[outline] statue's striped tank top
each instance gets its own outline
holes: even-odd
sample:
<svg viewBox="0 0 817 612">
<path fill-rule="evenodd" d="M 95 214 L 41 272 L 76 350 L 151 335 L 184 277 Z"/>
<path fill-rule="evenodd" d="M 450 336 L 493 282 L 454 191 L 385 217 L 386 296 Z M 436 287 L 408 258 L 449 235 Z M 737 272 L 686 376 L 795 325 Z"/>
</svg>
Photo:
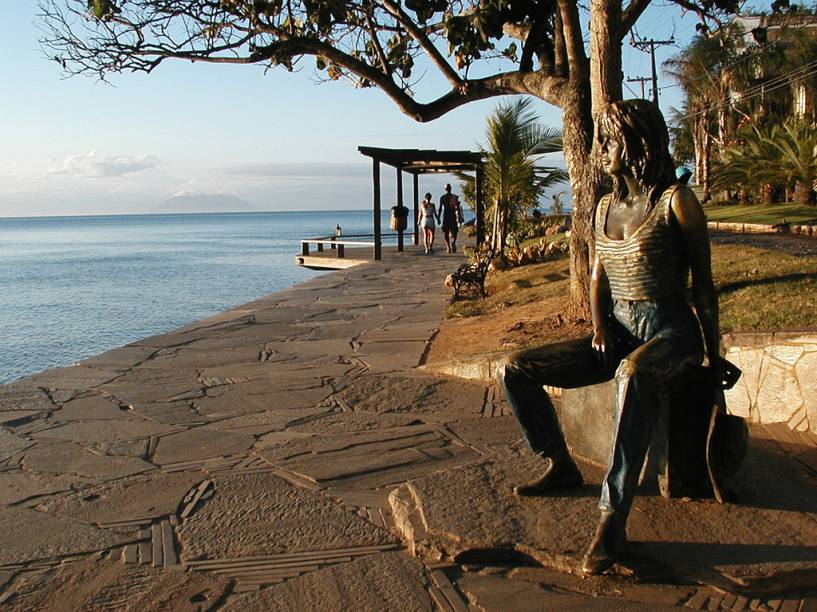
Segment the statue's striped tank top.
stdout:
<svg viewBox="0 0 817 612">
<path fill-rule="evenodd" d="M 689 272 L 685 249 L 677 230 L 672 227 L 670 201 L 678 186 L 674 185 L 664 192 L 638 229 L 628 238 L 620 240 L 610 239 L 605 231 L 609 206 L 612 199 L 609 195 L 602 198 L 597 207 L 595 221 L 595 248 L 608 278 L 613 299 L 635 301 L 653 300 L 680 293 L 687 288 Z"/>
</svg>

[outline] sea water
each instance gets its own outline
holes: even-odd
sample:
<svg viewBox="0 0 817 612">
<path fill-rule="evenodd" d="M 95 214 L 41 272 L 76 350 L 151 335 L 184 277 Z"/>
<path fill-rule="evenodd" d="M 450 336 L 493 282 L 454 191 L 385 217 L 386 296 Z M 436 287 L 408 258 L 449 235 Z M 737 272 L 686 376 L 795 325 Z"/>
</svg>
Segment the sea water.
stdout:
<svg viewBox="0 0 817 612">
<path fill-rule="evenodd" d="M 338 223 L 345 234 L 372 234 L 372 211 L 330 211 L 322 212 L 286 212 L 21 218 L 0 218 L 0 384 L 55 366 L 64 366 L 133 341 L 176 328 L 314 277 L 319 273 L 295 265 L 294 256 L 300 253 L 300 239 L 334 234 Z M 388 232 L 387 216 L 384 212 L 383 229 Z"/>
</svg>

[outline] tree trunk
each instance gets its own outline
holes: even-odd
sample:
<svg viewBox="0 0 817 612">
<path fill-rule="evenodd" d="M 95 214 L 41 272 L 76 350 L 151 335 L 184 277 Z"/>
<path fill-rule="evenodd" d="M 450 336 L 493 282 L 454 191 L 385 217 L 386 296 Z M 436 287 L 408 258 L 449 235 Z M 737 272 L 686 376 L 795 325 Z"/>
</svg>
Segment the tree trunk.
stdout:
<svg viewBox="0 0 817 612">
<path fill-rule="evenodd" d="M 703 200 L 708 201 L 711 196 L 710 167 L 711 147 L 711 136 L 708 127 L 708 118 L 706 113 L 697 112 L 701 113 L 694 117 L 692 134 L 695 153 L 695 163 L 696 183 L 703 188 Z"/>
<path fill-rule="evenodd" d="M 593 114 L 601 112 L 608 104 L 622 100 L 621 38 L 614 25 L 621 23 L 621 3 L 604 0 L 591 0 L 592 26 L 590 30 L 590 61 L 571 63 L 570 80 L 562 100 L 564 152 L 572 190 L 572 222 L 570 242 L 570 280 L 571 316 L 587 320 L 591 318 L 589 303 L 591 259 L 594 253 L 593 214 L 602 190 L 603 176 L 592 155 L 594 127 Z"/>
<path fill-rule="evenodd" d="M 762 204 L 769 205 L 773 203 L 773 185 L 767 183 L 762 185 L 760 191 L 760 199 Z"/>
<path fill-rule="evenodd" d="M 590 320 L 589 298 L 590 280 L 590 258 L 593 252 L 593 240 L 592 215 L 600 193 L 601 177 L 591 160 L 593 125 L 586 90 L 577 87 L 568 95 L 574 99 L 564 104 L 563 125 L 564 152 L 572 190 L 572 224 L 570 242 L 570 281 L 571 317 Z"/>
<path fill-rule="evenodd" d="M 807 205 L 814 202 L 812 196 L 814 192 L 809 186 L 799 181 L 795 186 L 793 199 L 796 204 L 803 205 Z"/>
</svg>

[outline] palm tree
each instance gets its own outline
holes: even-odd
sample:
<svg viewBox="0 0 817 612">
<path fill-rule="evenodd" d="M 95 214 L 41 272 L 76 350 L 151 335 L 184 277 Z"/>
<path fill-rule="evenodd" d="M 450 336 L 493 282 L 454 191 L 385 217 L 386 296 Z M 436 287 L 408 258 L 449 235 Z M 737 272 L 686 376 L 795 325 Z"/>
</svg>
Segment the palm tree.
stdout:
<svg viewBox="0 0 817 612">
<path fill-rule="evenodd" d="M 787 195 L 794 191 L 794 201 L 801 204 L 814 203 L 817 178 L 817 129 L 803 120 L 791 119 L 782 125 L 775 125 L 770 128 L 762 129 L 754 125 L 740 132 L 740 143 L 727 148 L 715 174 L 714 187 L 725 189 L 741 188 L 749 192 L 771 193 L 773 186 L 784 186 Z"/>
<path fill-rule="evenodd" d="M 500 254 L 506 246 L 508 232 L 524 220 L 525 212 L 537 203 L 538 198 L 546 188 L 568 179 L 567 173 L 563 169 L 540 165 L 539 160 L 542 155 L 562 150 L 562 136 L 560 130 L 540 124 L 539 118 L 530 108 L 531 102 L 530 98 L 521 98 L 513 101 L 500 103 L 487 120 L 486 143 L 479 147 L 486 160 L 484 171 L 484 194 L 487 202 L 486 219 L 490 220 L 493 249 Z M 462 191 L 467 202 L 474 203 L 474 177 L 458 172 L 457 176 L 462 182 Z"/>
<path fill-rule="evenodd" d="M 770 197 L 772 192 L 771 186 L 779 181 L 773 166 L 778 154 L 772 143 L 773 130 L 765 129 L 751 123 L 738 131 L 736 143 L 725 148 L 719 160 L 715 161 L 711 181 L 713 189 L 728 191 L 737 189 L 746 194 L 757 193 Z"/>
<path fill-rule="evenodd" d="M 775 128 L 770 139 L 770 144 L 778 152 L 778 158 L 771 167 L 778 181 L 788 188 L 794 187 L 794 201 L 799 204 L 815 204 L 815 185 L 817 181 L 817 129 L 804 121 L 791 119 L 780 128 Z"/>
</svg>

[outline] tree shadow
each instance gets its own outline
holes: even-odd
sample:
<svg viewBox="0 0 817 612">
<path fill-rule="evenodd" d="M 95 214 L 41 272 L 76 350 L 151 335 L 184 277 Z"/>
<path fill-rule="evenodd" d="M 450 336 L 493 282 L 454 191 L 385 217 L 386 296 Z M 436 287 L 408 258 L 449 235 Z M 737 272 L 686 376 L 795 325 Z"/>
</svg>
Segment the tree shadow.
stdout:
<svg viewBox="0 0 817 612">
<path fill-rule="evenodd" d="M 779 276 L 756 279 L 748 279 L 744 281 L 740 281 L 724 284 L 718 288 L 718 293 L 722 295 L 737 291 L 749 287 L 767 285 L 772 285 L 803 280 L 817 280 L 817 274 L 809 273 L 792 273 Z"/>
</svg>

